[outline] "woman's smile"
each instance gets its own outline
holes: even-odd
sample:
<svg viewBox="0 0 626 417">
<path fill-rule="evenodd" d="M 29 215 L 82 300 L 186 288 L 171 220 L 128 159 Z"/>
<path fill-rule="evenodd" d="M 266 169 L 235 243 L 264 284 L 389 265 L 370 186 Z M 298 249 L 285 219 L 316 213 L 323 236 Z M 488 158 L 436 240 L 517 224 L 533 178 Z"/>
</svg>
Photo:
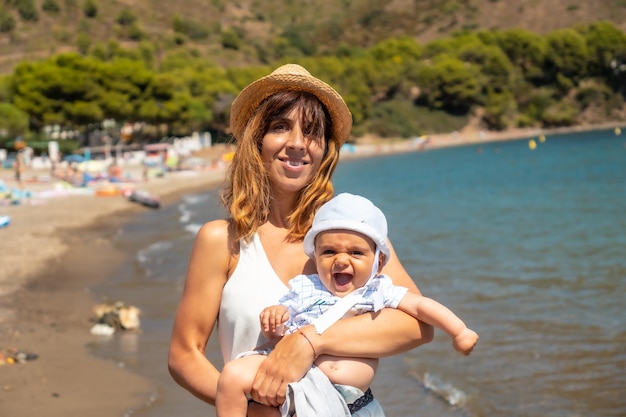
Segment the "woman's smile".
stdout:
<svg viewBox="0 0 626 417">
<path fill-rule="evenodd" d="M 307 164 L 306 162 L 300 159 L 286 158 L 278 158 L 279 160 L 285 164 L 290 167 L 299 167 L 303 166 Z"/>
</svg>

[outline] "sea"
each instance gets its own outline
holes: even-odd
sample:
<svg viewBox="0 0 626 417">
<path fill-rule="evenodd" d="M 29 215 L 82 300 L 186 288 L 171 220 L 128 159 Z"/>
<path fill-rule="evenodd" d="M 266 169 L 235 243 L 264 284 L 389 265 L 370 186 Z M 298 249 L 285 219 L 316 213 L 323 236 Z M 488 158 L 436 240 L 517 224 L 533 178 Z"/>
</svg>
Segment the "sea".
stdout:
<svg viewBox="0 0 626 417">
<path fill-rule="evenodd" d="M 389 416 L 440 417 L 611 417 L 626 416 L 626 132 L 607 130 L 580 133 L 552 135 L 509 141 L 341 160 L 334 176 L 335 191 L 361 194 L 373 200 L 388 216 L 390 238 L 405 267 L 423 294 L 451 307 L 481 337 L 470 357 L 454 352 L 449 336 L 439 330 L 431 343 L 405 353 L 382 359 L 372 390 Z M 203 223 L 224 216 L 217 189 L 186 196 L 177 204 L 138 214 L 115 235 L 114 245 L 130 256 L 108 280 L 92 289 L 102 299 L 123 301 L 141 308 L 141 333 L 117 333 L 109 338 L 95 338 L 89 347 L 92 352 L 153 381 L 154 393 L 126 415 L 155 417 L 176 416 L 214 416 L 214 410 L 175 384 L 167 372 L 167 350 L 175 310 L 183 289 L 186 267 L 195 234 Z M 221 360 L 214 334 L 206 355 L 220 367 Z"/>
</svg>

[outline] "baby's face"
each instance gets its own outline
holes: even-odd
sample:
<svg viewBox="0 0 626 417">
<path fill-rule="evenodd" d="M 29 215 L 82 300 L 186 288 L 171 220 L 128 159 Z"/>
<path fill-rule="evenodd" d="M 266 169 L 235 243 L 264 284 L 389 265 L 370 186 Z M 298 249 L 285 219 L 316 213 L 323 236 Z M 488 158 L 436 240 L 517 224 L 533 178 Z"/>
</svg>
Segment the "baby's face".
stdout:
<svg viewBox="0 0 626 417">
<path fill-rule="evenodd" d="M 375 244 L 371 239 L 360 233 L 347 230 L 333 230 L 319 233 L 315 241 L 315 256 L 317 271 L 322 282 L 329 291 L 337 296 L 342 297 L 362 286 L 367 282 L 371 275 L 375 257 Z"/>
</svg>

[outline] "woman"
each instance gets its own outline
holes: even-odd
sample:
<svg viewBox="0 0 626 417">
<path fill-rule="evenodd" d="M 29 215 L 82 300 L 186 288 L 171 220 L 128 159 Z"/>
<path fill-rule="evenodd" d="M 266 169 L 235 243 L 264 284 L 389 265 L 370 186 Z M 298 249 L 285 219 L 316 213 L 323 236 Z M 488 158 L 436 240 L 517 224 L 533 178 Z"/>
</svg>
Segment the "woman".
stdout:
<svg viewBox="0 0 626 417">
<path fill-rule="evenodd" d="M 232 104 L 230 123 L 238 147 L 228 173 L 223 200 L 232 218 L 208 222 L 198 232 L 189 262 L 185 287 L 175 318 L 168 363 L 171 374 L 178 383 L 199 398 L 211 404 L 215 403 L 219 370 L 205 358 L 204 349 L 217 322 L 221 352 L 226 363 L 238 354 L 263 344 L 258 316 L 263 308 L 276 302 L 288 289 L 287 282 L 296 275 L 315 273 L 315 266 L 303 250 L 303 238 L 318 208 L 332 197 L 333 189 L 330 179 L 339 158 L 340 147 L 349 135 L 353 120 L 346 104 L 336 91 L 297 65 L 287 64 L 244 88 Z M 369 358 L 388 356 L 414 348 L 433 339 L 432 328 L 397 310 L 385 309 L 381 312 L 341 320 L 319 336 L 310 325 L 303 328 L 304 337 L 298 334 L 284 336 L 264 362 L 255 379 L 251 396 L 255 402 L 275 407 L 284 402 L 287 384 L 300 379 L 312 365 L 315 355 L 323 354 Z M 404 286 L 419 294 L 418 290 L 391 249 L 391 259 L 382 271 L 394 278 L 394 284 Z M 261 415 L 264 407 L 252 402 L 248 415 Z"/>
</svg>

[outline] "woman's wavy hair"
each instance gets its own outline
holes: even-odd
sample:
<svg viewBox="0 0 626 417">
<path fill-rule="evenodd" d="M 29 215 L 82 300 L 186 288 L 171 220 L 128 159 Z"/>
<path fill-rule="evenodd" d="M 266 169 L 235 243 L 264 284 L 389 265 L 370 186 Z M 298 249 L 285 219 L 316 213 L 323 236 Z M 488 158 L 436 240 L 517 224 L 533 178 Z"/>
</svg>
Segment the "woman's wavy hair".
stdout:
<svg viewBox="0 0 626 417">
<path fill-rule="evenodd" d="M 300 91 L 281 91 L 264 100 L 253 114 L 247 124 L 242 138 L 237 138 L 237 147 L 226 177 L 226 185 L 222 193 L 222 202 L 229 212 L 238 237 L 248 241 L 261 225 L 268 220 L 270 208 L 271 186 L 266 167 L 261 156 L 262 141 L 273 121 L 287 115 L 294 109 L 298 109 L 303 132 L 311 140 L 326 139 L 326 149 L 319 169 L 310 183 L 299 191 L 295 209 L 288 217 L 289 241 L 301 241 L 311 225 L 315 214 L 319 207 L 334 196 L 331 178 L 339 158 L 340 143 L 337 138 L 332 137 L 332 123 L 329 113 L 319 100 L 312 94 Z"/>
</svg>

